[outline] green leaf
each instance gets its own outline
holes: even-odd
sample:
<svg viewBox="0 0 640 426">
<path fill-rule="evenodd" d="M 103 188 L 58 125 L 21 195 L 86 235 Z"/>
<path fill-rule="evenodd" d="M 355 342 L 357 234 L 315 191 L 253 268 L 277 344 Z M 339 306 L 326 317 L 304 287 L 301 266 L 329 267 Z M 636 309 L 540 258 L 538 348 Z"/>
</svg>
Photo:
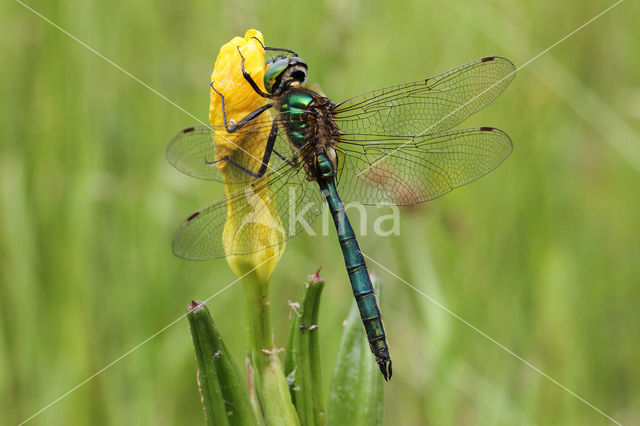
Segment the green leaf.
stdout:
<svg viewBox="0 0 640 426">
<path fill-rule="evenodd" d="M 328 418 L 328 425 L 336 425 L 365 426 L 382 424 L 383 388 L 384 383 L 377 364 L 369 349 L 369 347 L 355 300 L 346 321 L 342 337 L 337 361 L 334 369 L 329 397 Z M 380 299 L 380 279 L 370 272 L 371 279 L 379 301 Z"/>
<path fill-rule="evenodd" d="M 204 303 L 194 301 L 188 308 L 188 318 L 198 366 L 198 383 L 207 423 L 217 425 L 239 425 L 256 424 L 258 420 L 250 401 L 246 386 L 221 337 L 215 326 L 208 309 Z"/>
<path fill-rule="evenodd" d="M 299 418 L 291 399 L 283 372 L 277 354 L 273 353 L 268 357 L 268 361 L 262 375 L 262 379 L 263 393 L 261 399 L 266 424 L 270 426 L 280 425 L 285 426 L 295 426 L 300 425 Z"/>
<path fill-rule="evenodd" d="M 292 399 L 297 411 L 302 425 L 307 426 L 321 426 L 325 424 L 326 418 L 326 413 L 322 399 L 321 367 L 318 338 L 318 317 L 320 298 L 324 285 L 324 279 L 320 277 L 318 272 L 314 275 L 309 276 L 301 305 L 298 310 L 294 309 L 295 316 L 290 329 L 285 362 L 285 371 Z"/>
<path fill-rule="evenodd" d="M 255 412 L 257 413 L 258 421 L 257 426 L 264 426 L 265 422 L 262 416 L 262 409 L 260 404 L 255 381 L 255 370 L 254 370 L 250 359 L 248 351 L 245 356 L 245 361 L 247 376 L 247 382 L 250 401 L 253 407 Z"/>
</svg>

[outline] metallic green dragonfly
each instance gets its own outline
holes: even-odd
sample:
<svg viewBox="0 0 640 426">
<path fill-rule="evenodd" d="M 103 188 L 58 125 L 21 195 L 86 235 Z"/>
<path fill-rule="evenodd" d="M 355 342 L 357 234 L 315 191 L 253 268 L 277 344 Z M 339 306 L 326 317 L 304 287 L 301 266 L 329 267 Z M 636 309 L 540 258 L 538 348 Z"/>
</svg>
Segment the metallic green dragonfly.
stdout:
<svg viewBox="0 0 640 426">
<path fill-rule="evenodd" d="M 509 60 L 499 57 L 485 57 L 432 77 L 363 93 L 337 104 L 305 85 L 308 69 L 306 62 L 291 50 L 268 47 L 264 49 L 283 52 L 266 63 L 264 93 L 241 65 L 244 78 L 258 94 L 269 99 L 268 103 L 237 122 L 226 119 L 224 128 L 188 127 L 174 137 L 167 150 L 169 162 L 184 173 L 198 178 L 220 180 L 220 172 L 214 161 L 213 131 L 241 132 L 247 135 L 261 135 L 250 142 L 260 149 L 260 160 L 241 152 L 234 156 L 216 159 L 228 163 L 235 172 L 233 180 L 246 184 L 244 188 L 206 206 L 189 216 L 175 234 L 173 248 L 174 254 L 187 259 L 202 260 L 261 251 L 265 240 L 277 245 L 292 237 L 309 225 L 321 212 L 326 201 L 333 218 L 353 292 L 372 352 L 385 379 L 392 376 L 391 360 L 379 309 L 364 260 L 342 202 L 358 202 L 368 205 L 412 205 L 439 197 L 488 173 L 502 163 L 512 151 L 512 143 L 505 133 L 493 127 L 483 127 L 449 130 L 495 99 L 513 79 L 516 70 Z M 262 227 L 263 238 L 238 238 L 223 247 L 223 229 L 229 211 L 244 213 L 252 221 L 273 225 Z M 251 196 L 267 188 L 279 218 L 274 222 L 271 210 Z"/>
</svg>

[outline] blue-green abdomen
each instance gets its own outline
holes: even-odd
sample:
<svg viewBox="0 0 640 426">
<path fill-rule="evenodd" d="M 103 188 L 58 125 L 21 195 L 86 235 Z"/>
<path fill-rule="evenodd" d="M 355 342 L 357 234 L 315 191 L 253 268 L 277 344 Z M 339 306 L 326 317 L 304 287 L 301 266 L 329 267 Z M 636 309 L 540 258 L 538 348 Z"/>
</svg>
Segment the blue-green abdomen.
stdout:
<svg viewBox="0 0 640 426">
<path fill-rule="evenodd" d="M 336 229 L 353 292 L 367 336 L 371 351 L 374 355 L 381 371 L 386 380 L 392 375 L 391 360 L 379 309 L 364 257 L 359 247 L 356 237 L 339 196 L 335 184 L 335 169 L 332 162 L 326 154 L 322 154 L 317 157 L 316 165 L 317 181 L 328 204 Z"/>
</svg>

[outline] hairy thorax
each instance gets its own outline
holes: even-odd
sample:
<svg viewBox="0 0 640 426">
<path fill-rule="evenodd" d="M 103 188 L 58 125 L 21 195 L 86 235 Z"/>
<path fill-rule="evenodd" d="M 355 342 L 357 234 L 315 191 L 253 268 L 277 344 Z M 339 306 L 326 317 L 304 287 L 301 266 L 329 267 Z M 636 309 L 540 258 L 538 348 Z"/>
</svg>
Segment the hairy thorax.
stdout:
<svg viewBox="0 0 640 426">
<path fill-rule="evenodd" d="M 316 170 L 315 160 L 318 155 L 325 153 L 335 163 L 335 154 L 334 147 L 338 144 L 340 131 L 333 119 L 335 105 L 329 99 L 314 91 L 303 87 L 291 87 L 280 99 L 276 108 L 283 123 L 294 154 L 294 159 L 303 163 L 309 180 L 316 180 Z"/>
</svg>

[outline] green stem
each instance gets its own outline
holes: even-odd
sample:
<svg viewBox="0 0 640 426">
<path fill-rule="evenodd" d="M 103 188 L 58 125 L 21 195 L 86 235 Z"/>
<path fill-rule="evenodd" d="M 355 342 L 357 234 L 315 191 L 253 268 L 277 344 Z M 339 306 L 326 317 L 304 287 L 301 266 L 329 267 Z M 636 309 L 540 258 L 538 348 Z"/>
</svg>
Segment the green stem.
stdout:
<svg viewBox="0 0 640 426">
<path fill-rule="evenodd" d="M 298 416 L 292 403 L 291 398 L 281 365 L 274 345 L 270 317 L 269 279 L 262 275 L 256 270 L 243 278 L 243 282 L 247 304 L 249 325 L 249 347 L 250 359 L 255 371 L 255 383 L 266 425 L 277 425 L 294 426 L 299 425 Z"/>
<path fill-rule="evenodd" d="M 249 330 L 249 348 L 251 362 L 260 377 L 268 361 L 268 353 L 273 352 L 273 337 L 270 316 L 269 287 L 269 282 L 263 280 L 254 272 L 242 279 L 244 286 L 248 312 Z"/>
</svg>

